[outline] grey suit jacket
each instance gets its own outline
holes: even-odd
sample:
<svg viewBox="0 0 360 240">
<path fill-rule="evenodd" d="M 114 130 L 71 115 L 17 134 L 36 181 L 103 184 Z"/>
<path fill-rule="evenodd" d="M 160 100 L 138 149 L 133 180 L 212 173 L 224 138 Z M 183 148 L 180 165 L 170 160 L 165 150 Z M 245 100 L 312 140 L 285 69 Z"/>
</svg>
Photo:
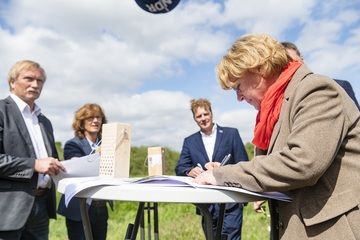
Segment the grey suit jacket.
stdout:
<svg viewBox="0 0 360 240">
<path fill-rule="evenodd" d="M 38 174 L 34 171 L 34 167 L 36 156 L 34 148 L 32 144 L 31 139 L 21 114 L 16 104 L 10 96 L 0 101 L 0 197 L 0 231 L 7 231 L 20 229 L 25 223 L 30 213 L 35 197 L 35 192 L 37 185 Z M 53 136 L 53 129 L 51 123 L 44 115 L 40 114 L 38 117 L 48 155 L 56 158 L 58 157 Z M 56 218 L 56 206 L 55 189 L 53 185 L 51 190 L 46 190 L 45 194 L 48 194 L 47 203 L 48 214 L 50 218 Z"/>
<path fill-rule="evenodd" d="M 343 239 L 360 239 L 360 230 L 359 226 L 360 216 L 359 206 L 360 200 L 360 114 L 355 104 L 348 95 L 335 81 L 323 76 L 313 74 L 304 64 L 296 72 L 286 89 L 279 119 L 274 128 L 267 155 L 263 156 L 256 156 L 252 161 L 245 163 L 239 163 L 232 167 L 225 167 L 214 169 L 214 175 L 218 183 L 222 185 L 237 186 L 256 191 L 281 191 L 292 197 L 292 203 L 272 201 L 270 206 L 274 207 L 271 212 L 273 239 Z"/>
</svg>

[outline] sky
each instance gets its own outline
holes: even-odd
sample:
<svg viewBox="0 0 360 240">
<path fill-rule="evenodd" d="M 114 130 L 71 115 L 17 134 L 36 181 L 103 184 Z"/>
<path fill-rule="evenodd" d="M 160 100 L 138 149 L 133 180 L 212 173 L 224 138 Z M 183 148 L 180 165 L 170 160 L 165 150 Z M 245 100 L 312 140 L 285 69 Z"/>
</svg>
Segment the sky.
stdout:
<svg viewBox="0 0 360 240">
<path fill-rule="evenodd" d="M 215 122 L 222 126 L 234 127 L 238 129 L 244 143 L 251 142 L 257 111 L 247 103 L 237 101 L 235 92 L 222 90 L 216 78 L 215 69 L 221 58 L 237 38 L 247 33 L 266 33 L 281 41 L 291 41 L 297 45 L 312 71 L 335 78 L 349 80 L 356 95 L 360 100 L 360 0 L 224 0 L 181 0 L 174 10 L 164 14 L 152 14 L 143 10 L 132 0 L 0 0 L 0 99 L 9 96 L 7 75 L 12 65 L 17 61 L 27 59 L 38 62 L 46 70 L 47 78 L 41 96 L 36 102 L 53 124 L 55 139 L 63 144 L 75 135 L 71 128 L 74 112 L 86 103 L 96 103 L 102 106 L 110 123 L 126 123 L 131 125 L 131 146 L 161 146 L 180 151 L 184 138 L 199 130 L 192 117 L 189 101 L 194 98 L 206 98 L 211 101 Z"/>
</svg>

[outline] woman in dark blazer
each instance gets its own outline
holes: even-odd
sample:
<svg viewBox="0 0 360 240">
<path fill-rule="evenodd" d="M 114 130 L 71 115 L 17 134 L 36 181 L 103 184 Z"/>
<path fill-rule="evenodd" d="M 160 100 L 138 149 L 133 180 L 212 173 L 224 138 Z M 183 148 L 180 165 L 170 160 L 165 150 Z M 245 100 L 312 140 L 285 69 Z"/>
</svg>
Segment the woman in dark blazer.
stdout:
<svg viewBox="0 0 360 240">
<path fill-rule="evenodd" d="M 72 126 L 75 134 L 75 137 L 66 142 L 64 148 L 64 160 L 85 156 L 95 152 L 101 140 L 101 136 L 102 124 L 108 123 L 106 117 L 101 107 L 96 104 L 86 104 L 78 110 L 77 110 L 74 117 L 74 121 Z M 80 206 L 80 198 L 73 198 L 67 208 L 65 205 L 64 196 L 62 196 L 58 208 L 58 213 L 66 217 L 66 223 L 69 240 L 85 240 L 85 236 L 81 219 Z M 108 212 L 105 200 L 91 200 L 88 210 L 92 233 L 94 240 L 106 240 L 107 228 Z"/>
</svg>

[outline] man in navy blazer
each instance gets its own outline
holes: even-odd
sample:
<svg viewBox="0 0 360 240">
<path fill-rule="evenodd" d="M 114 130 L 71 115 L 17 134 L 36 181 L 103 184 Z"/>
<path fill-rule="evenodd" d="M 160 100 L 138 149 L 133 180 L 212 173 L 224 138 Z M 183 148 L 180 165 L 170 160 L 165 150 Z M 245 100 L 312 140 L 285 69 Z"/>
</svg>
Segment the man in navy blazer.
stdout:
<svg viewBox="0 0 360 240">
<path fill-rule="evenodd" d="M 0 239 L 48 239 L 49 229 L 49 218 L 56 218 L 56 208 L 55 187 L 49 175 L 57 174 L 60 170 L 66 170 L 57 159 L 58 155 L 56 149 L 51 122 L 43 115 L 35 101 L 39 96 L 46 79 L 46 74 L 39 64 L 32 61 L 25 60 L 16 63 L 9 72 L 8 81 L 11 92 L 10 96 L 0 101 L 0 220 Z"/>
<path fill-rule="evenodd" d="M 212 122 L 213 118 L 210 101 L 206 99 L 193 99 L 191 102 L 191 109 L 193 114 L 193 118 L 200 128 L 199 131 L 185 138 L 180 156 L 175 171 L 177 176 L 190 176 L 194 178 L 199 174 L 205 170 L 205 164 L 211 161 L 221 162 L 226 156 L 230 156 L 226 164 L 234 164 L 240 161 L 248 161 L 248 157 L 239 133 L 236 128 L 222 127 Z M 236 204 L 226 204 L 226 210 L 222 234 L 227 236 L 227 240 L 237 240 L 241 239 L 242 216 L 243 205 L 238 203 Z M 219 214 L 219 204 L 211 204 L 208 209 L 212 215 L 213 221 L 213 226 L 214 234 L 216 231 L 216 225 Z M 204 228 L 204 217 L 202 223 Z"/>
<path fill-rule="evenodd" d="M 296 45 L 290 42 L 282 42 L 282 44 L 285 48 L 290 56 L 291 56 L 293 60 L 297 61 L 303 64 L 306 64 L 304 57 L 302 55 Z M 334 79 L 347 93 L 354 102 L 358 109 L 360 110 L 360 107 L 357 100 L 355 96 L 355 94 L 351 85 L 348 81 L 336 79 Z"/>
<path fill-rule="evenodd" d="M 348 81 L 336 79 L 334 79 L 347 93 L 351 99 L 352 99 L 359 110 L 360 110 L 360 107 L 358 102 L 355 96 L 355 94 L 351 85 Z"/>
</svg>

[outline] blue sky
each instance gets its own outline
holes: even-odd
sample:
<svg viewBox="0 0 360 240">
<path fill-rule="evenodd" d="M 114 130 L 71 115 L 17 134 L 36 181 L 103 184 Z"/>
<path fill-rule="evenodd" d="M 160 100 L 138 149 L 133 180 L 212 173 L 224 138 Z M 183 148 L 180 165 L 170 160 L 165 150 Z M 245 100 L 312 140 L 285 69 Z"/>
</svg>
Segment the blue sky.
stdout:
<svg viewBox="0 0 360 240">
<path fill-rule="evenodd" d="M 56 141 L 64 142 L 73 136 L 71 125 L 74 112 L 84 104 L 90 102 L 99 103 L 104 109 L 110 121 L 132 124 L 132 146 L 166 146 L 180 151 L 184 137 L 198 130 L 189 109 L 189 99 L 202 97 L 210 99 L 213 105 L 214 119 L 219 125 L 237 127 L 245 143 L 252 140 L 256 111 L 245 103 L 238 103 L 234 91 L 224 91 L 216 81 L 215 68 L 220 59 L 236 38 L 246 33 L 268 33 L 280 41 L 291 41 L 298 45 L 309 66 L 314 72 L 349 81 L 352 85 L 356 96 L 360 98 L 360 21 L 360 2 L 356 0 L 276 0 L 234 0 L 222 1 L 200 0 L 181 0 L 177 7 L 169 13 L 156 15 L 145 12 L 131 0 L 53 0 L 49 1 L 35 0 L 0 0 L 0 77 L 0 98 L 8 96 L 7 74 L 11 66 L 18 60 L 29 59 L 39 62 L 46 70 L 48 78 L 38 103 L 44 113 L 53 123 Z"/>
</svg>

